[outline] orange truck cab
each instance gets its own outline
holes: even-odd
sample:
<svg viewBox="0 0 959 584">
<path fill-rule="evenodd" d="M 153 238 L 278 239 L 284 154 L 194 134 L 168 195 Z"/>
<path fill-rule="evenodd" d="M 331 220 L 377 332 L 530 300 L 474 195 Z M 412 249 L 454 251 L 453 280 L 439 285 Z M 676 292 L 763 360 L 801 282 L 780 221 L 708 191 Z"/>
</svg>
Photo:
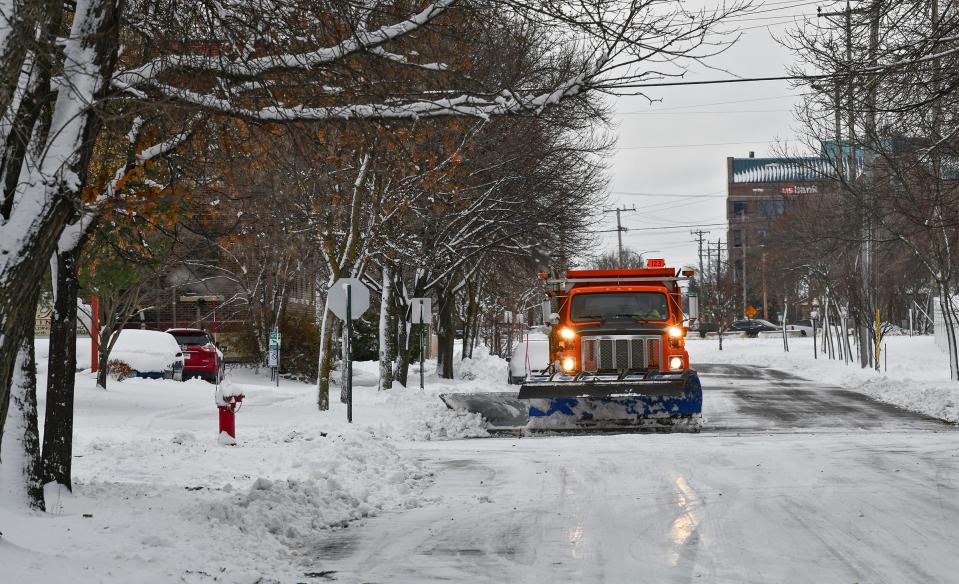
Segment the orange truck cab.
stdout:
<svg viewBox="0 0 959 584">
<path fill-rule="evenodd" d="M 692 275 L 664 267 L 664 260 L 649 260 L 648 265 L 658 266 L 639 269 L 605 270 L 570 270 L 561 278 L 553 278 L 543 275 L 549 300 L 550 348 L 552 372 L 573 376 L 583 373 L 647 372 L 678 373 L 689 369 L 689 357 L 685 347 L 686 332 L 679 281 Z"/>
</svg>

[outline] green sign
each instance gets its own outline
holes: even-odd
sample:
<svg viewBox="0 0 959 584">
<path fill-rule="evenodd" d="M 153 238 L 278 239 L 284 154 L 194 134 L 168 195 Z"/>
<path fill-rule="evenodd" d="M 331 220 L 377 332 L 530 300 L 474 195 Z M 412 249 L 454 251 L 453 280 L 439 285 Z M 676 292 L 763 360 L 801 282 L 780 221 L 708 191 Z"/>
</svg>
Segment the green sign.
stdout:
<svg viewBox="0 0 959 584">
<path fill-rule="evenodd" d="M 281 334 L 277 331 L 271 331 L 269 338 L 269 350 L 278 350 L 281 346 Z"/>
</svg>

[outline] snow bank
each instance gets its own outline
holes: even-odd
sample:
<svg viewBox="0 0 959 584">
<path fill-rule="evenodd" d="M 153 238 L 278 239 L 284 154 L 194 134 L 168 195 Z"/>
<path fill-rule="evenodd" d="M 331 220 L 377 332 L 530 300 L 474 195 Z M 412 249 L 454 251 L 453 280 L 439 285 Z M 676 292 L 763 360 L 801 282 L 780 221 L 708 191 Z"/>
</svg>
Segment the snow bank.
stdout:
<svg viewBox="0 0 959 584">
<path fill-rule="evenodd" d="M 429 390 L 408 389 L 396 391 L 392 389 L 384 405 L 395 414 L 393 419 L 382 423 L 379 427 L 382 432 L 393 437 L 409 440 L 422 441 L 485 437 L 489 436 L 482 417 L 477 414 L 451 410 L 439 399 L 439 393 L 435 389 Z"/>
<path fill-rule="evenodd" d="M 479 348 L 474 353 L 474 357 L 458 361 L 455 370 L 457 379 L 468 381 L 478 382 L 487 386 L 484 390 L 489 391 L 489 386 L 504 385 L 507 375 L 508 362 L 503 358 L 489 354 L 485 349 Z M 446 380 L 438 380 L 442 382 Z"/>
<path fill-rule="evenodd" d="M 210 521 L 231 527 L 245 538 L 276 544 L 299 550 L 313 549 L 326 535 L 321 530 L 344 526 L 350 521 L 379 514 L 384 511 L 416 507 L 424 502 L 419 491 L 430 478 L 418 463 L 402 456 L 394 446 L 369 431 L 349 430 L 337 435 L 313 441 L 309 448 L 301 451 L 303 468 L 295 476 L 280 480 L 258 477 L 246 492 L 230 495 L 223 501 L 200 504 L 198 512 L 188 510 L 186 517 L 193 520 Z M 232 492 L 232 485 L 223 489 Z"/>
<path fill-rule="evenodd" d="M 959 383 L 950 381 L 948 358 L 936 349 L 933 336 L 895 336 L 886 336 L 882 372 L 860 368 L 857 361 L 847 364 L 840 360 L 829 360 L 820 351 L 814 359 L 812 338 L 789 338 L 790 352 L 783 351 L 782 339 L 758 339 L 724 338 L 722 351 L 718 351 L 718 340 L 714 338 L 700 339 L 691 337 L 687 338 L 687 346 L 694 368 L 696 363 L 722 363 L 764 366 L 789 372 L 802 377 L 860 392 L 879 400 L 913 411 L 959 424 Z"/>
</svg>

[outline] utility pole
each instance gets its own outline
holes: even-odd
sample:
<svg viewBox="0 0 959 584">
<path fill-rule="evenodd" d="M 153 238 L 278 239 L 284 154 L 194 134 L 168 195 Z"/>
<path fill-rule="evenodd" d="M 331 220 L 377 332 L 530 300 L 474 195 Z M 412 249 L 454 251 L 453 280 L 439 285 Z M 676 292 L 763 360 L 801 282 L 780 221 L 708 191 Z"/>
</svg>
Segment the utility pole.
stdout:
<svg viewBox="0 0 959 584">
<path fill-rule="evenodd" d="M 698 242 L 699 273 L 697 279 L 700 290 L 699 290 L 701 298 L 700 301 L 704 307 L 706 303 L 706 288 L 703 281 L 705 274 L 703 267 L 703 248 L 704 236 L 710 232 L 701 229 L 691 232 L 692 235 L 697 236 Z"/>
<path fill-rule="evenodd" d="M 628 228 L 623 227 L 621 221 L 621 213 L 626 212 L 636 212 L 636 208 L 635 205 L 629 208 L 623 207 L 612 209 L 607 209 L 603 211 L 604 214 L 614 212 L 616 213 L 617 228 L 616 229 L 618 237 L 618 255 L 620 267 L 623 267 L 624 263 L 624 251 L 622 237 L 623 232 L 628 230 Z"/>
<path fill-rule="evenodd" d="M 716 269 L 715 273 L 716 285 L 716 318 L 717 322 L 723 318 L 723 315 L 719 313 L 721 309 L 720 302 L 722 295 L 720 291 L 721 281 L 723 244 L 721 239 L 717 239 L 716 246 Z"/>
<path fill-rule="evenodd" d="M 707 239 L 706 244 L 707 244 L 706 255 L 706 272 L 701 273 L 703 278 L 710 278 L 706 273 L 712 270 L 711 263 L 711 256 L 712 252 L 711 243 Z M 708 314 L 709 305 L 704 299 L 703 304 L 703 314 Z M 712 285 L 710 281 L 704 281 L 704 288 L 707 289 Z"/>
<path fill-rule="evenodd" d="M 765 244 L 762 247 L 762 285 L 763 307 L 763 319 L 768 320 L 768 293 L 766 273 L 766 255 Z"/>
<path fill-rule="evenodd" d="M 741 240 L 742 246 L 742 277 L 743 299 L 743 318 L 748 319 L 749 317 L 747 313 L 748 304 L 747 293 L 747 236 L 745 224 L 745 214 L 741 215 L 742 225 L 742 236 Z"/>
</svg>

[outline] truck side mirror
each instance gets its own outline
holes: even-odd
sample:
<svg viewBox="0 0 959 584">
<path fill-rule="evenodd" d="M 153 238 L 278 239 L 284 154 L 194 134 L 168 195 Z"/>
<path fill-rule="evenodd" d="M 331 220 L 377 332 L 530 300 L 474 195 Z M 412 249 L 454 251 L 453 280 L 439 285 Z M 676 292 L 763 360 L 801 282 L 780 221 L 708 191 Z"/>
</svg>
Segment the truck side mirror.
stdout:
<svg viewBox="0 0 959 584">
<path fill-rule="evenodd" d="M 548 300 L 542 302 L 541 306 L 543 323 L 546 324 L 550 322 L 550 318 L 552 313 L 551 302 Z"/>
</svg>

